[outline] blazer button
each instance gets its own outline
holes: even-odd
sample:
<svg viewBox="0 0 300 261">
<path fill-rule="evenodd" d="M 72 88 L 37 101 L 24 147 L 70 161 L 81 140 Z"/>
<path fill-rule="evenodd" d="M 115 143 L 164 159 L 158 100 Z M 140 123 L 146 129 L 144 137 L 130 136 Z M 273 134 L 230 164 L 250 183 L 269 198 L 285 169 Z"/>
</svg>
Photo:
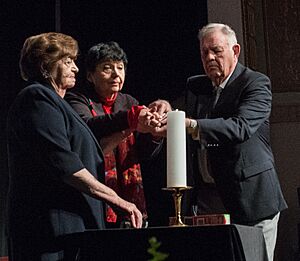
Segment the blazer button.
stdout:
<svg viewBox="0 0 300 261">
<path fill-rule="evenodd" d="M 219 144 L 217 143 L 211 143 L 207 144 L 207 147 L 219 147 Z"/>
</svg>

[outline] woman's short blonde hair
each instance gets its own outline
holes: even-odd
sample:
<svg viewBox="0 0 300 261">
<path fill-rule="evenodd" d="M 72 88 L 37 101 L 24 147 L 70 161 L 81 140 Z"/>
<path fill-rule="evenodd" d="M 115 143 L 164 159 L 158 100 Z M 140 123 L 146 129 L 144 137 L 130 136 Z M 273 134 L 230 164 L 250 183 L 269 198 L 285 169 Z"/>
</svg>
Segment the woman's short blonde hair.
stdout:
<svg viewBox="0 0 300 261">
<path fill-rule="evenodd" d="M 46 78 L 52 70 L 56 62 L 65 57 L 69 57 L 73 59 L 76 59 L 78 52 L 78 44 L 76 40 L 70 36 L 60 33 L 52 32 L 48 32 L 33 36 L 28 37 L 25 41 L 22 49 L 19 64 L 20 69 L 22 78 L 27 81 L 38 80 L 42 80 Z"/>
</svg>

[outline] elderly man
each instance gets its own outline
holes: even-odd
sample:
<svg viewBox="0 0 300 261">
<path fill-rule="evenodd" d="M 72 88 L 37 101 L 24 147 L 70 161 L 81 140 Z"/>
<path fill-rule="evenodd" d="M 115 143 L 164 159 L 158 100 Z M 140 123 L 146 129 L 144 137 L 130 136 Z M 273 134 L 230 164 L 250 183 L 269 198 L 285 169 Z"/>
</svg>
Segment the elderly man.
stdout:
<svg viewBox="0 0 300 261">
<path fill-rule="evenodd" d="M 188 144 L 188 161 L 193 170 L 188 172 L 190 183 L 194 188 L 194 194 L 201 193 L 201 178 L 199 171 L 205 169 L 198 166 L 200 161 L 197 152 L 207 156 L 207 169 L 214 180 L 218 191 L 226 209 L 234 223 L 261 227 L 265 238 L 268 256 L 272 261 L 276 242 L 278 220 L 281 211 L 287 208 L 280 186 L 276 172 L 269 137 L 269 120 L 272 97 L 270 80 L 266 75 L 252 70 L 239 63 L 240 46 L 237 42 L 235 33 L 228 25 L 212 23 L 203 27 L 199 32 L 201 58 L 206 75 L 190 77 L 187 82 L 187 93 L 186 98 L 188 119 L 186 121 L 189 133 Z"/>
</svg>

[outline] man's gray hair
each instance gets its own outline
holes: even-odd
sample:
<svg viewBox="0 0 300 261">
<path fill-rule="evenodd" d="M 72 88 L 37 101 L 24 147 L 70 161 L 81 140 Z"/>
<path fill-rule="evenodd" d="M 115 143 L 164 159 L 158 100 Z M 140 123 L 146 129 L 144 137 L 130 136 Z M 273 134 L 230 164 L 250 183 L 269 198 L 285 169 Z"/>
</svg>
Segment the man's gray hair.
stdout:
<svg viewBox="0 0 300 261">
<path fill-rule="evenodd" d="M 228 42 L 229 45 L 232 46 L 235 44 L 237 44 L 237 40 L 236 35 L 232 28 L 229 26 L 225 24 L 217 23 L 210 23 L 200 29 L 198 34 L 198 38 L 200 42 L 201 43 L 204 38 L 209 34 L 216 31 L 220 31 L 225 35 L 227 36 Z"/>
</svg>

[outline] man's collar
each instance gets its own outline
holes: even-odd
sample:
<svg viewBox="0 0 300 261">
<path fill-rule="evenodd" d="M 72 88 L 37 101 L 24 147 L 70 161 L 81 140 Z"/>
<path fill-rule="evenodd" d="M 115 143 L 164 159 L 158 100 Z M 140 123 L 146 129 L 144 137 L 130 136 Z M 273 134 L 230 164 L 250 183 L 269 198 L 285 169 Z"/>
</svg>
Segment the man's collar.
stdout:
<svg viewBox="0 0 300 261">
<path fill-rule="evenodd" d="M 226 85 L 229 80 L 235 69 L 227 76 L 227 78 L 218 86 L 221 87 L 223 89 L 224 89 Z M 212 83 L 212 84 L 215 88 L 216 84 L 213 82 Z"/>
</svg>

